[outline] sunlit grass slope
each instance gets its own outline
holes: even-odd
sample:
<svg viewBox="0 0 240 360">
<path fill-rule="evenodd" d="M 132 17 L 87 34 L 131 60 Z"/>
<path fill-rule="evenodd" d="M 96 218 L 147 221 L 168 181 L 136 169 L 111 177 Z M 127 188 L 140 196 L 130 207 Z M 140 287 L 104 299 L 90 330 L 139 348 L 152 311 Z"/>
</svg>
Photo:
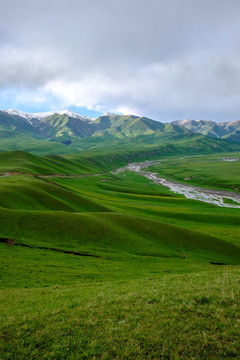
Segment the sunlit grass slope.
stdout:
<svg viewBox="0 0 240 360">
<path fill-rule="evenodd" d="M 193 200 L 185 199 L 133 172 L 114 174 L 109 171 L 134 161 L 170 157 L 167 161 L 177 168 L 178 160 L 172 158 L 173 152 L 165 153 L 163 149 L 151 153 L 142 149 L 138 152 L 117 152 L 93 150 L 76 155 L 60 156 L 38 156 L 22 152 L 0 153 L 0 173 L 11 172 L 23 173 L 0 178 L 0 305 L 0 359 L 7 359 L 139 359 L 235 359 L 239 354 L 237 318 L 239 310 L 240 228 L 239 209 L 223 208 Z M 210 174 L 213 167 L 214 176 L 221 181 L 221 171 L 214 165 L 215 157 L 202 157 L 201 168 L 209 177 L 209 187 L 213 186 Z M 97 174 L 101 175 L 82 177 L 57 177 L 53 174 Z M 237 177 L 233 178 L 225 182 L 226 189 L 230 189 Z M 230 163 L 228 172 L 233 174 L 235 163 Z M 44 179 L 41 174 L 54 175 Z M 189 161 L 189 173 L 194 168 Z"/>
<path fill-rule="evenodd" d="M 0 152 L 13 151 L 24 151 L 42 155 L 47 154 L 65 154 L 69 153 L 78 152 L 78 149 L 70 148 L 62 143 L 53 141 L 51 142 L 39 137 L 38 138 L 18 132 L 14 133 L 6 131 L 0 131 Z"/>
<path fill-rule="evenodd" d="M 124 253 L 147 256 L 187 258 L 189 256 L 194 259 L 199 257 L 199 261 L 202 259 L 232 263 L 240 263 L 240 247 L 225 241 L 175 226 L 148 219 L 123 214 L 107 213 L 91 213 L 77 214 L 61 212 L 56 213 L 36 212 L 27 213 L 23 211 L 11 211 L 1 210 L 1 238 L 8 238 L 20 243 L 36 246 L 44 246 L 55 247 L 61 249 L 87 252 L 87 251 L 102 255 L 111 252 L 119 254 Z"/>
<path fill-rule="evenodd" d="M 108 209 L 100 205 L 95 203 L 89 199 L 76 193 L 73 191 L 50 181 L 51 180 L 20 175 L 12 176 L 0 178 L 0 207 L 14 209 L 37 210 L 68 211 L 76 212 L 83 211 L 108 211 Z"/>
<path fill-rule="evenodd" d="M 175 144 L 169 143 L 156 145 L 149 137 L 149 145 L 138 143 L 136 139 L 130 144 L 134 146 L 130 148 L 123 142 L 119 148 L 113 142 L 101 142 L 104 146 L 99 148 L 94 146 L 90 149 L 86 151 L 78 151 L 78 153 L 61 155 L 48 155 L 40 156 L 22 151 L 15 151 L 0 153 L 0 173 L 11 171 L 17 171 L 28 172 L 32 174 L 51 174 L 55 173 L 60 174 L 90 174 L 98 172 L 104 172 L 112 170 L 125 165 L 130 162 L 176 157 L 194 155 L 219 153 L 219 157 L 225 151 L 231 151 L 239 149 L 234 144 L 230 144 L 225 141 L 210 139 L 206 137 L 197 135 L 191 135 Z"/>
<path fill-rule="evenodd" d="M 155 185 L 142 176 L 127 172 L 116 176 L 112 174 L 82 178 L 53 178 L 46 180 L 22 175 L 0 178 L 2 192 L 0 216 L 0 237 L 21 244 L 30 246 L 30 248 L 0 244 L 4 258 L 1 271 L 2 277 L 2 286 L 35 286 L 61 284 L 73 284 L 80 281 L 128 278 L 133 278 L 153 274 L 161 275 L 166 272 L 188 272 L 206 270 L 216 266 L 209 263 L 240 264 L 239 229 L 239 220 L 238 209 L 224 209 L 174 195 L 164 188 Z M 87 259 L 75 255 L 53 252 L 52 248 L 61 251 L 71 251 L 98 256 L 101 258 L 88 257 Z"/>
<path fill-rule="evenodd" d="M 240 234 L 239 230 L 240 224 L 239 210 L 231 208 L 224 208 L 194 200 L 187 199 L 182 195 L 177 195 L 170 191 L 165 187 L 156 185 L 149 180 L 142 176 L 133 172 L 126 172 L 116 175 L 108 174 L 96 177 L 88 178 L 69 178 L 67 179 L 55 178 L 55 182 L 75 191 L 110 209 L 115 212 L 139 216 L 175 225 L 189 229 L 196 230 L 208 235 L 236 243 L 240 244 Z"/>
<path fill-rule="evenodd" d="M 58 155 L 44 156 L 39 156 L 24 152 L 20 151 L 12 151 L 14 152 L 2 153 L 0 155 L 0 173 L 11 172 L 21 172 L 33 174 L 72 174 L 70 173 L 79 174 L 89 174 L 94 173 L 100 169 L 96 167 L 93 162 L 89 162 L 85 157 L 74 157 L 66 158 L 62 156 Z"/>
</svg>

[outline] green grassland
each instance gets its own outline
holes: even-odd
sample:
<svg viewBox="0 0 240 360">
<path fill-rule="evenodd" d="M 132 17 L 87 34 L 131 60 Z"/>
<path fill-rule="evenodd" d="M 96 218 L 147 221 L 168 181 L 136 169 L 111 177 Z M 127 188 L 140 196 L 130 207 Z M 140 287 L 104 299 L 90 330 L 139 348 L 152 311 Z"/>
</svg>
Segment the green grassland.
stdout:
<svg viewBox="0 0 240 360">
<path fill-rule="evenodd" d="M 4 316 L 4 322 L 1 322 L 2 330 L 1 339 L 2 359 L 134 359 L 237 359 L 239 355 L 239 284 L 239 270 L 224 269 L 219 271 L 179 275 L 166 274 L 162 277 L 155 276 L 129 281 L 124 280 L 99 283 L 93 281 L 86 284 L 75 284 L 71 286 L 55 286 L 37 289 L 7 290 L 1 292 L 0 311 Z"/>
<path fill-rule="evenodd" d="M 72 154 L 73 148 L 62 144 L 58 144 L 68 148 L 65 154 L 55 148 L 50 149 L 46 145 L 43 154 L 39 150 L 27 152 L 20 150 L 0 153 L 0 174 L 8 171 L 12 172 L 14 171 L 27 172 L 33 174 L 93 174 L 97 172 L 104 172 L 112 170 L 125 165 L 130 162 L 176 157 L 203 154 L 201 155 L 218 154 L 215 156 L 221 156 L 232 151 L 239 150 L 239 145 L 229 143 L 223 140 L 210 139 L 204 136 L 191 134 L 184 137 L 179 136 L 179 139 L 174 141 L 170 138 L 168 143 L 166 134 L 163 141 L 156 141 L 155 137 L 145 135 L 141 137 L 132 138 L 128 139 L 114 140 L 110 137 L 109 141 L 103 136 L 96 141 L 97 137 L 80 139 L 83 145 L 85 141 L 88 145 L 88 149 L 84 151 L 78 151 Z M 56 152 L 51 155 L 52 150 Z M 38 156 L 39 153 L 45 156 Z"/>
<path fill-rule="evenodd" d="M 150 170 L 158 173 L 163 177 L 185 183 L 219 189 L 240 191 L 240 161 L 229 162 L 221 160 L 224 158 L 231 158 L 236 159 L 240 158 L 240 153 L 234 152 L 236 153 L 230 153 L 223 156 L 221 154 L 204 156 L 200 155 L 181 159 L 170 159 L 158 165 L 151 166 Z"/>
<path fill-rule="evenodd" d="M 38 156 L 21 152 L 0 153 L 0 173 L 11 172 L 22 172 L 11 176 L 0 177 L 0 252 L 1 256 L 0 273 L 0 359 L 237 359 L 239 351 L 239 338 L 240 222 L 239 209 L 225 208 L 185 198 L 153 183 L 139 174 L 127 171 L 116 175 L 109 171 L 123 166 L 129 161 L 143 160 L 146 155 L 143 148 L 141 153 L 87 151 L 77 155 L 64 155 Z M 216 158 L 230 155 L 225 154 L 178 159 L 171 156 L 153 170 L 172 178 L 175 171 L 169 172 L 174 167 L 179 174 L 182 166 L 185 170 L 181 176 L 192 176 L 195 168 L 205 176 L 205 186 L 232 189 L 240 175 L 236 163 L 217 162 Z M 41 177 L 40 174 L 58 174 L 95 175 L 83 177 Z M 164 151 L 152 153 L 153 158 L 164 159 Z M 220 164 L 228 167 L 228 175 L 221 172 Z M 217 186 L 212 179 L 217 179 Z"/>
<path fill-rule="evenodd" d="M 13 133 L 8 131 L 0 131 L 0 152 L 13 151 L 26 151 L 32 153 L 44 155 L 51 154 L 64 154 L 73 153 L 74 151 L 78 152 L 78 150 L 73 148 L 69 148 L 69 147 L 59 142 L 53 141 L 48 141 L 45 139 L 38 136 L 36 137 L 20 132 Z"/>
</svg>

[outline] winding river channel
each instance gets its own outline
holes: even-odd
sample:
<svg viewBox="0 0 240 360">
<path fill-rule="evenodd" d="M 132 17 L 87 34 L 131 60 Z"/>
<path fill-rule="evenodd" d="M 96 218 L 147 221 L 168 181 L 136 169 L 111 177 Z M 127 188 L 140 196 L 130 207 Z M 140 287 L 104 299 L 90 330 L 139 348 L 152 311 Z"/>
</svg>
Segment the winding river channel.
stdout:
<svg viewBox="0 0 240 360">
<path fill-rule="evenodd" d="M 162 185 L 168 188 L 175 193 L 184 195 L 187 199 L 192 199 L 216 205 L 222 207 L 236 208 L 240 208 L 240 194 L 229 191 L 209 189 L 180 183 L 162 178 L 156 173 L 146 171 L 149 166 L 162 163 L 160 161 L 147 161 L 139 163 L 134 163 L 130 164 L 114 173 L 121 173 L 126 170 L 130 171 L 134 171 L 142 175 L 151 180 L 156 184 Z"/>
<path fill-rule="evenodd" d="M 182 184 L 174 181 L 167 180 L 163 178 L 159 177 L 157 173 L 146 171 L 151 165 L 160 164 L 163 160 L 158 161 L 148 161 L 130 164 L 113 172 L 113 174 L 118 174 L 127 170 L 136 172 L 142 175 L 151 180 L 156 184 L 165 186 L 175 193 L 184 195 L 186 198 L 200 201 L 216 205 L 221 207 L 236 208 L 240 208 L 240 194 L 235 192 L 203 188 L 186 184 Z M 84 177 L 89 177 L 103 175 L 107 173 L 75 175 L 74 174 L 66 175 L 57 174 L 45 175 L 36 175 L 27 173 L 19 172 L 8 172 L 6 173 L 0 174 L 0 178 L 3 177 L 16 175 L 35 176 L 42 178 L 50 178 L 59 177 L 63 178 Z"/>
</svg>

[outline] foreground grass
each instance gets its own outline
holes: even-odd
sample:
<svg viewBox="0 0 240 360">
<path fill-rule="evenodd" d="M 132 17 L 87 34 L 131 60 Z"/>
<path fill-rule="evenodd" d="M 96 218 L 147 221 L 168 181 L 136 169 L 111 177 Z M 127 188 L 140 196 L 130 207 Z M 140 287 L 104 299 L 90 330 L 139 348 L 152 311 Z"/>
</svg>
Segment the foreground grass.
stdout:
<svg viewBox="0 0 240 360">
<path fill-rule="evenodd" d="M 22 171 L 36 175 L 32 176 L 22 174 L 0 178 L 0 235 L 1 241 L 0 288 L 0 359 L 7 359 L 175 359 L 237 359 L 240 353 L 239 336 L 240 262 L 239 209 L 222 208 L 209 204 L 187 199 L 151 182 L 138 174 L 127 172 L 115 175 L 108 172 L 112 167 L 122 167 L 125 161 L 135 161 L 134 156 L 125 160 L 119 155 L 111 163 L 108 158 L 101 155 L 93 160 L 86 156 L 83 163 L 73 156 L 64 158 L 55 156 L 41 158 L 18 152 L 2 156 L 0 171 Z M 220 181 L 226 176 L 225 185 L 230 188 L 238 179 L 237 164 L 229 165 L 229 177 L 221 174 L 221 166 L 217 163 L 214 176 Z M 78 178 L 40 178 L 35 174 L 62 173 L 90 174 L 100 171 L 105 173 L 98 176 Z M 212 161 L 205 159 L 201 165 L 211 181 L 204 186 L 215 187 L 210 174 Z M 98 256 L 78 256 L 68 253 L 72 251 Z M 172 171 L 177 173 L 173 159 L 171 162 Z M 105 162 L 110 164 L 104 169 Z"/>
<path fill-rule="evenodd" d="M 155 277 L 138 280 L 111 282 L 111 283 L 84 285 L 68 287 L 53 287 L 42 289 L 2 290 L 0 306 L 1 320 L 1 359 L 161 359 L 231 359 L 238 358 L 240 347 L 239 341 L 240 268 L 223 267 L 220 271 L 178 275 L 166 274 L 163 278 Z"/>
</svg>

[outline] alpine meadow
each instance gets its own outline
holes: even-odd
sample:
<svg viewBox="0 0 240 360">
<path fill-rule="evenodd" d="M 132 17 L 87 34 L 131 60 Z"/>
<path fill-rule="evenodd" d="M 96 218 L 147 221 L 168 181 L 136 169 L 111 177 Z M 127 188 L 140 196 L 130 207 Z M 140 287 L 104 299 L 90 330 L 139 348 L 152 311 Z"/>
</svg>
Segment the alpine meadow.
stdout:
<svg viewBox="0 0 240 360">
<path fill-rule="evenodd" d="M 95 359 L 114 360 L 175 359 L 213 360 L 240 359 L 240 170 L 239 53 L 240 27 L 237 14 L 240 4 L 234 0 L 228 2 L 183 0 L 130 2 L 115 0 L 88 1 L 0 0 L 2 15 L 0 30 L 0 212 L 0 360 L 78 360 Z"/>
</svg>

